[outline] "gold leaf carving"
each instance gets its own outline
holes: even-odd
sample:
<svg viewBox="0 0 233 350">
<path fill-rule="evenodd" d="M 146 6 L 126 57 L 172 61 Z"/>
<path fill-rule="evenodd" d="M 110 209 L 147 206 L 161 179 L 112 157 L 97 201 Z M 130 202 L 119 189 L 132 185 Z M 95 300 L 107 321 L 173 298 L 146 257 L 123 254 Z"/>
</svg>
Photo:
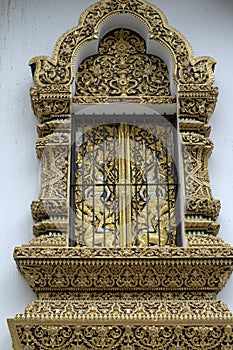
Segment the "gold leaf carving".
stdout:
<svg viewBox="0 0 233 350">
<path fill-rule="evenodd" d="M 29 61 L 36 87 L 31 89 L 31 100 L 34 113 L 39 117 L 37 152 L 42 161 L 41 191 L 39 200 L 32 203 L 32 214 L 36 222 L 34 228 L 35 234 L 40 235 L 27 244 L 15 249 L 14 256 L 20 271 L 39 298 L 28 306 L 24 313 L 8 321 L 15 350 L 98 350 L 102 349 L 131 350 L 180 350 L 189 349 L 232 350 L 233 316 L 224 304 L 216 300 L 216 295 L 225 285 L 233 269 L 233 249 L 215 236 L 219 226 L 215 221 L 220 211 L 220 202 L 212 198 L 208 174 L 208 160 L 214 144 L 208 139 L 210 127 L 206 124 L 214 110 L 219 90 L 213 86 L 215 60 L 209 57 L 194 58 L 190 44 L 177 30 L 168 25 L 166 18 L 160 10 L 143 0 L 102 0 L 92 5 L 81 15 L 78 25 L 64 33 L 55 46 L 52 57 L 39 56 Z M 185 188 L 186 195 L 185 222 L 187 237 L 187 247 L 168 246 L 166 239 L 158 247 L 147 247 L 147 238 L 141 234 L 138 247 L 130 246 L 126 248 L 69 247 L 67 234 L 69 215 L 69 170 L 70 122 L 72 111 L 72 102 L 91 104 L 111 103 L 172 104 L 177 103 L 179 132 L 182 139 Z M 147 54 L 144 40 L 137 34 L 128 29 L 118 28 L 101 39 L 99 30 L 109 18 L 122 14 L 132 16 L 145 25 L 145 38 L 158 43 L 168 50 L 173 62 L 172 75 L 178 91 L 177 96 L 171 96 L 169 89 L 169 76 L 165 63 L 158 57 Z M 76 96 L 72 98 L 72 81 L 76 74 L 74 68 L 79 49 L 94 40 L 99 42 L 99 54 L 83 61 L 78 70 L 76 78 Z M 146 183 L 144 174 L 135 166 L 133 171 L 141 180 L 141 199 L 132 199 L 142 206 L 138 212 L 143 213 L 147 193 L 142 188 Z M 171 170 L 172 160 L 166 161 L 162 147 L 158 164 L 161 178 Z M 116 164 L 105 163 L 109 180 Z M 163 211 L 165 228 L 168 216 L 173 214 Z M 172 206 L 175 198 L 173 186 L 170 195 Z M 85 210 L 77 203 L 76 210 Z M 75 182 L 77 194 L 80 181 Z M 157 236 L 151 236 L 152 241 L 156 243 Z M 149 139 L 149 134 L 144 134 L 143 139 Z M 115 197 L 110 187 L 110 198 Z M 82 158 L 79 151 L 80 164 Z"/>
<path fill-rule="evenodd" d="M 30 349 L 34 344 L 42 350 L 46 350 L 52 348 L 61 350 L 74 349 L 90 350 L 88 349 L 98 350 L 102 348 L 112 349 L 141 350 L 147 350 L 148 348 L 156 350 L 166 349 L 186 349 L 190 347 L 194 350 L 200 350 L 200 344 L 202 344 L 203 349 L 214 350 L 221 347 L 222 343 L 227 344 L 223 349 L 231 349 L 231 338 L 232 326 L 227 324 L 223 325 L 215 324 L 214 326 L 204 325 L 194 325 L 186 326 L 178 323 L 175 325 L 157 325 L 152 324 L 144 325 L 135 325 L 129 320 L 126 324 L 116 325 L 108 325 L 102 324 L 97 321 L 94 326 L 90 325 L 76 325 L 67 320 L 66 324 L 61 326 L 55 323 L 54 325 L 40 324 L 36 326 L 30 325 L 25 322 L 25 325 L 19 325 L 20 320 L 14 322 L 16 329 L 14 339 L 20 338 L 25 349 Z"/>
<path fill-rule="evenodd" d="M 145 42 L 139 35 L 132 31 L 124 29 L 120 29 L 109 33 L 101 40 L 99 47 L 99 55 L 87 58 L 80 66 L 76 78 L 76 89 L 75 96 L 116 96 L 163 96 L 170 95 L 168 70 L 164 62 L 158 57 L 146 54 Z"/>
<path fill-rule="evenodd" d="M 168 25 L 166 18 L 162 12 L 154 6 L 144 1 L 138 0 L 133 0 L 129 2 L 118 1 L 116 2 L 102 0 L 93 5 L 86 11 L 81 16 L 78 26 L 64 33 L 55 46 L 52 58 L 41 56 L 35 58 L 30 61 L 36 86 L 43 86 L 51 84 L 59 84 L 65 86 L 70 85 L 74 74 L 73 70 L 75 57 L 79 48 L 86 43 L 97 38 L 99 29 L 102 24 L 113 15 L 120 14 L 132 14 L 146 25 L 150 38 L 152 38 L 167 48 L 176 64 L 174 72 L 175 81 L 179 84 L 209 84 L 213 83 L 214 77 L 213 69 L 215 64 L 215 60 L 209 57 L 202 57 L 194 59 L 192 49 L 188 41 L 177 31 Z"/>
</svg>

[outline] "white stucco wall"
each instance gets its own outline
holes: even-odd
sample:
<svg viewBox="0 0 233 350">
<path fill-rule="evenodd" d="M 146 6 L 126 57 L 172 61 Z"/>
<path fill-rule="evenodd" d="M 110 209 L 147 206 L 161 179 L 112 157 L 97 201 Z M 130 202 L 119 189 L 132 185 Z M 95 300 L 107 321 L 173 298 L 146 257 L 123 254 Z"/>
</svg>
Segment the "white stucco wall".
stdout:
<svg viewBox="0 0 233 350">
<path fill-rule="evenodd" d="M 12 255 L 14 247 L 27 242 L 32 238 L 32 221 L 30 211 L 30 202 L 38 197 L 39 185 L 39 163 L 35 154 L 36 128 L 37 121 L 31 109 L 29 95 L 29 88 L 33 85 L 30 70 L 27 64 L 30 58 L 39 55 L 51 55 L 55 43 L 61 34 L 77 23 L 80 13 L 95 1 L 89 0 L 0 0 L 0 7 L 0 71 L 0 138 L 1 160 L 1 200 L 0 269 L 1 275 L 0 286 L 0 348 L 6 350 L 12 349 L 10 336 L 6 323 L 7 317 L 14 317 L 16 313 L 22 313 L 27 303 L 35 297 L 17 270 Z M 232 66 L 233 48 L 232 44 L 233 22 L 233 3 L 229 0 L 151 0 L 151 2 L 160 8 L 166 15 L 170 24 L 184 34 L 193 46 L 195 56 L 208 55 L 217 59 L 216 76 L 216 85 L 220 90 L 219 100 L 214 114 L 211 119 L 212 131 L 211 137 L 216 147 L 210 160 L 210 174 L 213 196 L 220 199 L 222 203 L 222 210 L 218 221 L 221 225 L 220 237 L 233 245 L 233 223 L 232 210 L 233 188 L 233 152 L 232 89 L 233 73 Z M 227 303 L 233 312 L 233 279 L 232 277 L 220 295 L 221 299 Z"/>
</svg>

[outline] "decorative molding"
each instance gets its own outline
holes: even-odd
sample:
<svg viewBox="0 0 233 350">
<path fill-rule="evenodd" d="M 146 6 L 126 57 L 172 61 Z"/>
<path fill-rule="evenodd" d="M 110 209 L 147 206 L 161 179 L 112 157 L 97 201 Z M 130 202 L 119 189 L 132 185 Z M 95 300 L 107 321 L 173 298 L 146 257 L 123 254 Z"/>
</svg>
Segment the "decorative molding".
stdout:
<svg viewBox="0 0 233 350">
<path fill-rule="evenodd" d="M 128 97 L 115 97 L 111 98 L 107 96 L 96 95 L 94 96 L 85 96 L 73 97 L 73 101 L 74 103 L 83 104 L 99 104 L 103 103 L 104 104 L 125 103 L 152 104 L 171 104 L 169 105 L 176 103 L 176 97 L 174 96 L 150 96 Z"/>
<path fill-rule="evenodd" d="M 62 220 L 61 221 L 59 216 L 58 215 L 58 220 L 44 220 L 33 225 L 33 234 L 36 236 L 38 236 L 42 234 L 55 234 L 53 233 L 67 234 L 68 232 L 68 221 Z"/>
<path fill-rule="evenodd" d="M 54 120 L 40 124 L 37 126 L 37 130 L 39 138 L 43 138 L 48 135 L 56 131 L 57 132 L 70 132 L 71 127 L 70 124 L 70 119 L 58 119 Z"/>
<path fill-rule="evenodd" d="M 31 204 L 31 210 L 33 219 L 38 222 L 49 218 L 50 217 L 56 218 L 60 219 L 60 217 L 64 217 L 67 218 L 66 212 L 67 214 L 68 212 L 68 204 L 67 199 L 60 199 L 62 198 L 56 199 L 47 199 L 49 198 L 42 199 L 35 201 L 34 200 Z"/>
<path fill-rule="evenodd" d="M 219 200 L 208 197 L 200 197 L 194 196 L 192 197 L 186 196 L 186 211 L 187 215 L 195 216 L 195 219 L 199 219 L 202 215 L 201 219 L 203 219 L 203 217 L 208 219 L 213 218 L 211 219 L 216 220 L 219 215 L 220 209 L 221 209 L 221 205 Z M 189 218 L 192 219 L 192 217 Z"/>
<path fill-rule="evenodd" d="M 232 342 L 231 340 L 232 326 L 227 324 L 203 325 L 195 325 L 189 326 L 180 324 L 170 325 L 163 324 L 154 326 L 154 324 L 144 325 L 136 325 L 129 321 L 127 325 L 119 322 L 117 325 L 103 325 L 96 322 L 95 325 L 78 325 L 74 324 L 70 321 L 59 323 L 57 320 L 53 325 L 45 324 L 40 324 L 37 320 L 36 324 L 16 320 L 10 323 L 11 328 L 16 327 L 13 335 L 15 350 L 21 349 L 18 345 L 19 338 L 25 350 L 29 350 L 32 346 L 36 349 L 46 350 L 52 348 L 62 350 L 70 349 L 74 350 L 81 349 L 85 350 L 90 349 L 97 350 L 106 346 L 110 349 L 116 349 L 121 347 L 127 350 L 146 350 L 150 348 L 157 350 L 164 348 L 179 349 L 184 349 L 192 346 L 192 350 L 200 350 L 200 343 L 202 349 L 216 350 L 216 346 L 225 350 L 230 350 Z"/>
<path fill-rule="evenodd" d="M 187 321 L 191 324 L 195 324 L 197 320 L 201 321 L 201 313 L 205 314 L 209 322 L 211 320 L 217 323 L 223 314 L 223 320 L 227 323 L 233 318 L 225 304 L 220 301 L 208 299 L 207 297 L 199 300 L 195 300 L 189 296 L 187 292 L 180 293 L 177 299 L 174 292 L 169 298 L 168 293 L 160 293 L 164 296 L 157 296 L 157 293 L 135 293 L 129 292 L 125 294 L 118 294 L 114 298 L 111 293 L 92 294 L 88 295 L 80 293 L 75 300 L 64 299 L 56 300 L 47 299 L 34 301 L 29 304 L 25 310 L 25 317 L 28 318 L 54 320 L 58 318 L 66 318 L 68 312 L 70 319 L 78 321 L 90 323 L 94 319 L 102 324 L 111 322 L 115 323 L 120 319 L 124 322 L 130 319 L 133 323 L 139 323 L 144 319 L 146 323 L 155 322 L 162 322 L 168 324 L 174 321 L 180 324 L 185 324 Z M 105 315 L 105 320 L 101 319 L 103 314 Z"/>
<path fill-rule="evenodd" d="M 42 248 L 34 247 L 17 248 L 14 256 L 20 271 L 34 291 L 39 292 L 51 290 L 88 291 L 130 291 L 144 291 L 148 290 L 159 291 L 190 291 L 194 290 L 205 291 L 213 291 L 217 292 L 223 288 L 233 269 L 233 249 L 226 247 L 217 248 L 208 246 L 199 248 L 179 249 L 149 250 L 132 249 L 127 253 L 121 249 L 94 249 L 82 248 L 78 249 L 70 248 L 66 249 L 57 247 Z"/>
<path fill-rule="evenodd" d="M 60 233 L 56 234 L 55 234 L 51 232 L 47 235 L 42 235 L 33 239 L 28 243 L 23 245 L 23 247 L 31 247 L 41 247 L 41 246 L 45 247 L 49 247 L 53 246 L 58 247 L 67 247 L 67 237 L 63 235 L 63 237 Z"/>
<path fill-rule="evenodd" d="M 201 232 L 201 233 L 217 235 L 219 231 L 220 225 L 217 223 L 212 221 L 210 217 L 208 220 L 206 219 L 195 218 L 195 215 L 194 218 L 190 217 L 190 215 L 186 215 L 185 222 L 185 230 L 187 234 L 192 233 L 197 233 L 197 234 Z"/>
<path fill-rule="evenodd" d="M 208 125 L 203 122 L 198 121 L 190 118 L 184 118 L 180 117 L 179 120 L 179 129 L 181 133 L 186 132 L 184 133 L 191 132 L 196 133 L 202 135 L 206 137 L 210 137 L 209 136 L 211 129 L 210 125 Z"/>
</svg>

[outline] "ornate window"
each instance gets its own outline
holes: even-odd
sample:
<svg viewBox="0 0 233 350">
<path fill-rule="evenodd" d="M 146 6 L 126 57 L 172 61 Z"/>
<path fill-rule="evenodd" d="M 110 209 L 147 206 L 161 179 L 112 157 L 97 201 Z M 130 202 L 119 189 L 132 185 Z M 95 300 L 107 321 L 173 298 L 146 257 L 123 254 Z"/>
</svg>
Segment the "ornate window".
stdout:
<svg viewBox="0 0 233 350">
<path fill-rule="evenodd" d="M 31 89 L 31 99 L 34 112 L 39 119 L 37 153 L 42 162 L 41 189 L 38 200 L 32 201 L 32 214 L 35 221 L 33 228 L 34 238 L 28 244 L 15 248 L 14 257 L 20 271 L 39 298 L 29 304 L 23 313 L 8 321 L 15 350 L 86 350 L 115 349 L 119 350 L 174 349 L 232 349 L 233 316 L 224 304 L 215 297 L 225 285 L 233 267 L 233 249 L 217 237 L 219 226 L 216 221 L 220 208 L 220 202 L 212 197 L 208 173 L 208 161 L 213 145 L 209 138 L 210 128 L 208 121 L 215 108 L 218 91 L 213 85 L 215 59 L 206 56 L 194 58 L 190 44 L 178 31 L 168 25 L 166 18 L 156 7 L 143 0 L 101 0 L 84 11 L 77 26 L 66 32 L 57 42 L 52 57 L 39 56 L 30 61 L 35 87 Z"/>
<path fill-rule="evenodd" d="M 71 184 L 71 213 L 75 213 L 73 219 L 70 234 L 74 234 L 73 240 L 81 246 L 114 247 L 137 246 L 142 247 L 151 246 L 180 245 L 181 241 L 180 227 L 176 213 L 179 209 L 178 188 L 177 149 L 177 134 L 174 125 L 177 116 L 126 116 L 94 116 L 73 117 L 73 125 L 75 137 L 72 158 L 74 166 Z"/>
</svg>

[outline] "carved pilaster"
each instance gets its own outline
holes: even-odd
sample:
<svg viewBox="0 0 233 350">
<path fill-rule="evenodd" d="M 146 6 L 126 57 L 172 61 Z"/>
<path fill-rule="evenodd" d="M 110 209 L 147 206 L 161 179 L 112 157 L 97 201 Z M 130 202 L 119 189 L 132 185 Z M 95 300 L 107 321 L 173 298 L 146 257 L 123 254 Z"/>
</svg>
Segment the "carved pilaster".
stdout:
<svg viewBox="0 0 233 350">
<path fill-rule="evenodd" d="M 57 234 L 67 234 L 68 228 L 68 212 L 69 208 L 68 201 L 68 193 L 69 189 L 68 178 L 68 174 L 70 150 L 70 124 L 71 102 L 71 88 L 68 86 L 61 86 L 57 83 L 50 86 L 32 88 L 30 93 L 32 106 L 35 114 L 41 123 L 37 129 L 39 137 L 36 146 L 37 155 L 41 160 L 41 188 L 38 201 L 32 201 L 32 215 L 36 222 L 33 228 L 34 236 L 46 234 L 52 235 Z M 44 65 L 43 67 L 48 74 L 53 74 Z"/>
<path fill-rule="evenodd" d="M 210 132 L 210 127 L 207 123 L 214 110 L 218 94 L 218 89 L 209 85 L 193 84 L 186 84 L 178 86 L 178 98 L 179 126 L 181 137 L 184 175 L 185 197 L 185 229 L 186 233 L 209 233 L 215 235 L 219 232 L 219 225 L 215 222 L 219 214 L 221 205 L 219 200 L 213 198 L 211 191 L 208 170 L 208 160 L 211 154 L 214 145 L 208 137 Z"/>
<path fill-rule="evenodd" d="M 217 234 L 220 226 L 215 221 L 219 214 L 220 208 L 220 202 L 212 197 L 208 171 L 208 159 L 211 154 L 213 146 L 212 142 L 209 139 L 202 135 L 194 132 L 182 132 L 181 135 L 183 155 L 184 184 L 185 186 L 185 215 L 186 213 L 185 228 L 187 233 L 193 232 Z"/>
<path fill-rule="evenodd" d="M 70 120 L 66 119 L 64 121 L 60 120 L 56 120 L 43 123 L 38 129 L 40 137 L 37 142 L 36 147 L 38 157 L 41 158 L 41 189 L 38 201 L 32 201 L 32 213 L 33 217 L 37 222 L 33 228 L 33 232 L 36 236 L 44 234 L 67 234 L 68 230 L 69 188 L 69 168 L 70 146 Z"/>
</svg>

